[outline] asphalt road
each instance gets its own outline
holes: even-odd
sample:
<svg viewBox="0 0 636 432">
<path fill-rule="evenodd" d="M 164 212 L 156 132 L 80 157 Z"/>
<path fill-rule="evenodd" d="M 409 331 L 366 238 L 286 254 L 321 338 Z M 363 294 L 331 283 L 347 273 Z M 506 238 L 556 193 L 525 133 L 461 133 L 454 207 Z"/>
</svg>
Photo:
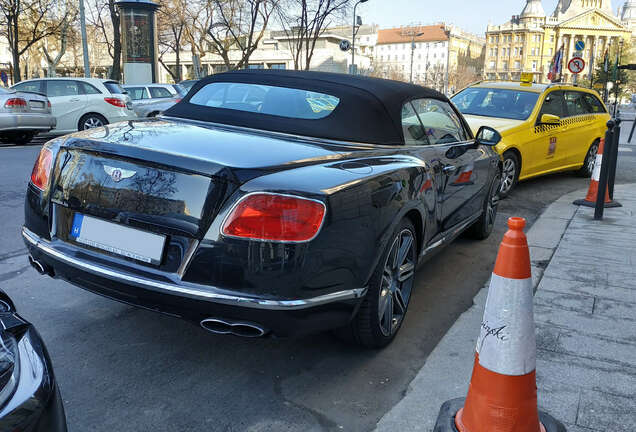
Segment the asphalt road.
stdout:
<svg viewBox="0 0 636 432">
<path fill-rule="evenodd" d="M 494 234 L 487 240 L 480 242 L 461 238 L 426 264 L 417 274 L 416 287 L 403 328 L 392 345 L 381 351 L 363 351 L 340 342 L 327 333 L 300 339 L 246 339 L 214 335 L 183 321 L 114 302 L 60 281 L 40 276 L 28 266 L 24 246 L 18 232 L 22 224 L 24 191 L 40 145 L 36 143 L 27 147 L 0 147 L 0 287 L 12 297 L 22 315 L 35 324 L 48 345 L 65 404 L 70 432 L 96 431 L 317 431 L 326 430 L 365 431 L 373 429 L 378 419 L 399 400 L 435 345 L 460 314 L 472 304 L 472 297 L 490 276 L 507 216 L 523 216 L 531 225 L 548 204 L 565 193 L 587 187 L 589 181 L 569 174 L 554 175 L 522 183 L 510 198 L 501 203 Z M 617 182 L 636 182 L 636 147 L 622 146 Z"/>
</svg>

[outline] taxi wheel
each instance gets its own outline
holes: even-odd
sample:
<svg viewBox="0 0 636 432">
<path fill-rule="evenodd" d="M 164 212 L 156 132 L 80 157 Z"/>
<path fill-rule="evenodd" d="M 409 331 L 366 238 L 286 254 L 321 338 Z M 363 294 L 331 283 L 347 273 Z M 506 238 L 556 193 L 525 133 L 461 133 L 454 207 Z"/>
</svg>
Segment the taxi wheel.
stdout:
<svg viewBox="0 0 636 432">
<path fill-rule="evenodd" d="M 590 147 L 581 168 L 577 173 L 580 177 L 591 177 L 593 172 L 594 167 L 599 146 L 599 142 L 595 141 Z"/>
<path fill-rule="evenodd" d="M 501 185 L 499 194 L 500 198 L 504 198 L 508 196 L 517 184 L 521 166 L 519 157 L 514 151 L 508 151 L 503 154 L 503 167 L 501 177 Z"/>
</svg>

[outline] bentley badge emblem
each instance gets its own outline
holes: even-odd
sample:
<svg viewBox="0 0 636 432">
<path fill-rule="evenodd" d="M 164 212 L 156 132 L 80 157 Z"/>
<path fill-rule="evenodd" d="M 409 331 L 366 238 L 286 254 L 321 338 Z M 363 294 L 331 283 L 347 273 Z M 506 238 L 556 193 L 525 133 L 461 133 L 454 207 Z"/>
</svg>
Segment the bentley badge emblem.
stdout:
<svg viewBox="0 0 636 432">
<path fill-rule="evenodd" d="M 132 178 L 136 173 L 136 171 L 122 169 L 105 165 L 103 165 L 105 172 L 111 177 L 114 182 L 118 182 L 124 179 Z"/>
</svg>

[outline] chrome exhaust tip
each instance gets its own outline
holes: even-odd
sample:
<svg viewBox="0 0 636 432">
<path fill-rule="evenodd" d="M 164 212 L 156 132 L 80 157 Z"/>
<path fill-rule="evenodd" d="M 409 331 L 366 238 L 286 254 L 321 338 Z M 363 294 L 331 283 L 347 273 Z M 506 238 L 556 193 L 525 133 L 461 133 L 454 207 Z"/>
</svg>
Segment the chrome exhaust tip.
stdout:
<svg viewBox="0 0 636 432">
<path fill-rule="evenodd" d="M 29 255 L 28 258 L 30 264 L 40 275 L 44 275 L 47 274 L 47 273 L 43 265 L 43 264 L 38 261 L 31 255 Z"/>
<path fill-rule="evenodd" d="M 213 333 L 226 335 L 231 334 L 237 336 L 251 338 L 256 338 L 264 336 L 267 332 L 264 328 L 254 323 L 238 322 L 217 318 L 208 318 L 201 321 L 200 324 L 202 328 Z"/>
</svg>

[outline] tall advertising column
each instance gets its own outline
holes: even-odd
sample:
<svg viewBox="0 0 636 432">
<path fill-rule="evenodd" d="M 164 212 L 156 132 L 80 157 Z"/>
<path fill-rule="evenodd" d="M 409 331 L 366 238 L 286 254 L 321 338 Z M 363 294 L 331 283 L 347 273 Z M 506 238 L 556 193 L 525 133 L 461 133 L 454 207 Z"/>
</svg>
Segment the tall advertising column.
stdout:
<svg viewBox="0 0 636 432">
<path fill-rule="evenodd" d="M 121 0 L 115 2 L 120 12 L 123 68 L 124 84 L 145 84 L 158 81 L 157 39 L 155 13 L 159 5 L 149 0 Z"/>
</svg>

